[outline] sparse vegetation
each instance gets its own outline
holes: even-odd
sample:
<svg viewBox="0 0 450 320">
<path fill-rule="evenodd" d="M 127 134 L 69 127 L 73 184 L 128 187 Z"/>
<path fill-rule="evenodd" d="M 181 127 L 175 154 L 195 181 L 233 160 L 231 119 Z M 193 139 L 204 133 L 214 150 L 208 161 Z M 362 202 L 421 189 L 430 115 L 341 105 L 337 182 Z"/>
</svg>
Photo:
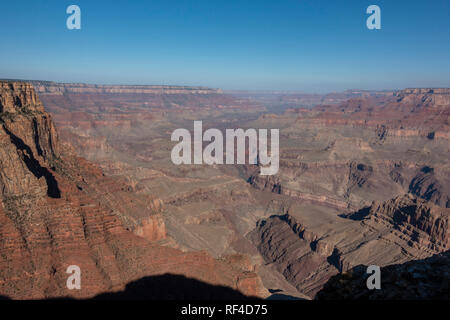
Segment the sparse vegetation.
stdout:
<svg viewBox="0 0 450 320">
<path fill-rule="evenodd" d="M 38 113 L 26 106 L 19 108 L 18 110 L 17 108 L 17 112 L 13 112 L 5 111 L 0 113 L 0 123 L 11 122 L 15 120 L 17 116 L 21 115 L 27 117 L 32 117 L 34 116 Z"/>
<path fill-rule="evenodd" d="M 27 202 L 31 201 L 29 195 L 12 195 L 8 196 L 3 196 L 3 205 L 7 215 L 15 224 L 18 227 L 28 220 L 31 215 L 29 210 L 26 208 Z"/>
<path fill-rule="evenodd" d="M 48 161 L 50 166 L 52 170 L 59 173 L 64 174 L 64 167 L 62 159 L 59 157 L 55 157 L 57 156 L 53 157 Z"/>
<path fill-rule="evenodd" d="M 15 114 L 7 111 L 0 113 L 0 121 L 1 123 L 5 123 L 7 121 L 14 121 Z"/>
</svg>

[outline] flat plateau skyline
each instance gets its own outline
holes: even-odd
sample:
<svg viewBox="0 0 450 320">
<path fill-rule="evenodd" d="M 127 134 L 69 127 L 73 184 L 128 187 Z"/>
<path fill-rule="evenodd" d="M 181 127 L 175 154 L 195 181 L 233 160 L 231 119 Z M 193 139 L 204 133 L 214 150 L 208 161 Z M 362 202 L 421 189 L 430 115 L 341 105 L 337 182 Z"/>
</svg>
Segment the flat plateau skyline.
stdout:
<svg viewBox="0 0 450 320">
<path fill-rule="evenodd" d="M 410 87 L 387 89 L 389 88 L 381 89 L 371 89 L 349 88 L 340 90 L 324 91 L 313 91 L 291 90 L 252 89 L 254 90 L 238 89 L 225 89 L 217 87 L 199 85 L 167 84 L 147 83 L 149 84 L 119 83 L 101 83 L 79 82 L 60 82 L 51 80 L 39 79 L 26 79 L 4 78 L 0 78 L 0 81 L 34 82 L 53 83 L 56 85 L 85 85 L 103 87 L 113 86 L 116 87 L 164 87 L 183 88 L 216 90 L 225 94 L 241 94 L 245 93 L 250 94 L 310 94 L 315 95 L 350 92 L 378 92 L 380 93 L 387 92 L 385 93 L 401 91 L 407 89 L 431 89 L 429 90 L 438 89 L 446 89 L 449 88 L 445 86 L 423 87 Z"/>
</svg>

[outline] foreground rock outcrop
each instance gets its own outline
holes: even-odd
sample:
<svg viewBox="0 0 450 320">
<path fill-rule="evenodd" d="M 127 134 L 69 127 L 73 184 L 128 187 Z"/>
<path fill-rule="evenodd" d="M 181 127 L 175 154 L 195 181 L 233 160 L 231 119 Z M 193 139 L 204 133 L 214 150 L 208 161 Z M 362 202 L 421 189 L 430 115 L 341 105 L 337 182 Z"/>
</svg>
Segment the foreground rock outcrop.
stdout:
<svg viewBox="0 0 450 320">
<path fill-rule="evenodd" d="M 402 264 L 391 265 L 381 268 L 381 289 L 369 290 L 366 284 L 367 279 L 370 275 L 366 273 L 367 266 L 360 265 L 342 274 L 337 275 L 333 277 L 327 282 L 322 290 L 317 294 L 316 299 L 321 300 L 361 299 L 380 300 L 405 300 L 428 299 L 435 299 L 446 300 L 450 299 L 450 251 L 421 260 L 412 261 Z"/>
<path fill-rule="evenodd" d="M 105 176 L 99 168 L 74 154 L 68 146 L 60 143 L 50 115 L 44 111 L 43 106 L 30 84 L 19 82 L 3 82 L 0 87 L 0 295 L 18 299 L 36 299 L 54 297 L 91 297 L 101 293 L 122 290 L 126 284 L 143 277 L 168 273 L 181 275 L 207 283 L 241 290 L 245 294 L 257 296 L 263 294 L 259 279 L 254 272 L 246 271 L 228 261 L 215 259 L 205 252 L 185 252 L 160 245 L 159 241 L 165 238 L 164 222 L 158 217 L 160 205 L 157 199 L 135 195 L 129 185 Z M 81 270 L 81 290 L 69 290 L 66 286 L 68 275 L 66 271 L 69 265 L 78 265 Z"/>
</svg>

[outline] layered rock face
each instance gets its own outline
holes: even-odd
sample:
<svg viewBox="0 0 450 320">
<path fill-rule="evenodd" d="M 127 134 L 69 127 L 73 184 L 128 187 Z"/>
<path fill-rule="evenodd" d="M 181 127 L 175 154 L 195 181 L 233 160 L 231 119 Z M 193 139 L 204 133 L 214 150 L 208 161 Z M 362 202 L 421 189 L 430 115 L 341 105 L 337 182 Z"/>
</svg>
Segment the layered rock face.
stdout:
<svg viewBox="0 0 450 320">
<path fill-rule="evenodd" d="M 307 127 L 328 125 L 333 127 L 344 126 L 377 130 L 381 143 L 387 137 L 424 137 L 430 139 L 449 139 L 450 109 L 450 92 L 449 88 L 425 89 L 417 89 L 408 89 L 385 95 L 376 95 L 352 98 L 346 101 L 336 104 L 320 104 L 309 110 L 299 108 L 287 110 L 284 116 L 297 117 L 298 122 Z"/>
<path fill-rule="evenodd" d="M 329 106 L 319 106 L 315 107 L 315 111 L 322 111 L 318 118 L 325 120 L 332 124 L 334 119 L 337 124 L 343 121 L 349 124 L 371 126 L 383 125 L 388 128 L 395 129 L 410 129 L 412 134 L 416 129 L 418 134 L 424 134 L 427 129 L 431 132 L 436 131 L 442 131 L 439 135 L 445 136 L 448 130 L 450 112 L 449 108 L 450 104 L 450 91 L 448 88 L 434 89 L 419 89 L 407 89 L 397 92 L 391 96 L 383 97 L 375 97 L 351 99 L 339 105 Z"/>
<path fill-rule="evenodd" d="M 207 283 L 229 287 L 250 295 L 263 294 L 259 278 L 253 272 L 241 269 L 239 265 L 214 259 L 205 252 L 185 252 L 161 245 L 166 236 L 165 226 L 160 214 L 161 202 L 151 197 L 134 195 L 133 186 L 125 181 L 106 177 L 99 168 L 85 160 L 76 156 L 68 146 L 60 143 L 50 115 L 45 112 L 41 103 L 30 84 L 18 82 L 0 82 L 0 295 L 18 299 L 40 298 L 70 296 L 75 297 L 90 297 L 100 293 L 121 290 L 128 283 L 143 277 L 168 273 L 182 275 Z M 66 270 L 69 265 L 78 265 L 81 270 L 81 290 L 69 290 L 66 285 L 67 277 Z"/>
<path fill-rule="evenodd" d="M 60 155 L 56 135 L 56 131 L 50 116 L 44 112 L 43 107 L 31 86 L 23 83 L 10 83 L 0 82 L 0 95 L 2 134 L 1 138 L 2 144 L 1 154 L 2 170 L 1 174 L 2 192 L 6 197 L 26 196 L 30 191 L 37 195 L 47 194 L 55 199 L 61 196 L 55 178 L 47 168 L 42 166 L 42 162 L 49 166 L 57 161 Z"/>
<path fill-rule="evenodd" d="M 445 170 L 439 170 L 439 172 L 435 172 L 434 168 L 424 166 L 420 171 L 411 181 L 409 187 L 409 192 L 419 197 L 437 204 L 442 207 L 450 208 L 450 184 L 447 182 L 450 181 L 449 172 Z"/>
<path fill-rule="evenodd" d="M 33 87 L 27 84 L 19 82 L 0 82 L 0 89 L 2 94 L 0 100 L 0 112 L 10 112 L 14 113 L 22 109 L 27 110 L 30 108 L 34 109 L 37 111 L 44 112 L 43 106 L 40 102 L 35 93 Z"/>
<path fill-rule="evenodd" d="M 339 263 L 340 256 L 334 245 L 326 240 L 322 239 L 320 235 L 306 228 L 305 225 L 297 221 L 292 215 L 286 214 L 282 216 L 273 216 L 267 219 L 260 221 L 257 227 L 249 236 L 252 241 L 256 244 L 266 263 L 275 265 L 276 269 L 292 284 L 301 292 L 311 297 L 315 294 L 330 277 L 338 272 L 340 268 Z"/>
<path fill-rule="evenodd" d="M 450 208 L 443 208 L 432 204 L 422 199 L 418 199 L 409 194 L 408 195 L 400 196 L 385 202 L 375 202 L 369 207 L 361 209 L 358 213 L 349 216 L 358 219 L 364 219 L 366 223 L 384 223 L 388 224 L 401 232 L 419 247 L 426 247 L 438 252 L 450 249 L 450 230 L 449 226 L 450 212 Z M 360 216 L 368 213 L 364 218 Z"/>
<path fill-rule="evenodd" d="M 406 103 L 411 103 L 413 102 L 420 105 L 424 103 L 428 104 L 430 106 L 450 106 L 450 88 L 408 88 L 401 91 L 396 94 L 401 102 Z"/>
</svg>

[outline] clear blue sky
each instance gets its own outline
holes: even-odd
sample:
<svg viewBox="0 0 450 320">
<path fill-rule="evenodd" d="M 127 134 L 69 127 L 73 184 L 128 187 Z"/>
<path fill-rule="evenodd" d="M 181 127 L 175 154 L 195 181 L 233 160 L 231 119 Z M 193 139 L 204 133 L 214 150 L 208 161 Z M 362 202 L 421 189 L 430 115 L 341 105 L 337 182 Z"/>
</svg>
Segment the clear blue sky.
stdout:
<svg viewBox="0 0 450 320">
<path fill-rule="evenodd" d="M 271 1 L 259 0 L 181 0 L 119 1 L 79 0 L 5 1 L 0 2 L 0 28 L 2 32 L 0 50 L 0 78 L 42 79 L 56 81 L 119 84 L 173 84 L 202 85 L 227 89 L 262 90 L 295 90 L 309 92 L 321 92 L 351 88 L 372 89 L 385 89 L 409 87 L 450 87 L 450 0 L 369 0 L 275 0 Z M 382 29 L 374 31 L 366 29 L 366 9 L 371 3 L 381 6 Z M 66 9 L 72 3 L 81 7 L 82 30 L 71 30 L 66 29 Z"/>
</svg>

